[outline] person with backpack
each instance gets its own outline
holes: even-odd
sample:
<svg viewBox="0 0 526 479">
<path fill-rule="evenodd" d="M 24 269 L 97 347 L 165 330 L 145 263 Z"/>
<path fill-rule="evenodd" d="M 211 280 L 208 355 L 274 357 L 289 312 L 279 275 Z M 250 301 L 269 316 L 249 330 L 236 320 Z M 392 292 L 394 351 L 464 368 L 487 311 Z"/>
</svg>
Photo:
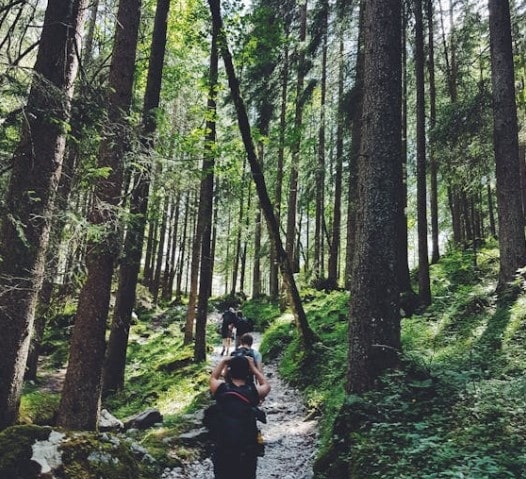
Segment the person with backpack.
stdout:
<svg viewBox="0 0 526 479">
<path fill-rule="evenodd" d="M 246 356 L 229 356 L 221 359 L 212 372 L 209 382 L 210 390 L 216 400 L 215 411 L 208 425 L 215 445 L 213 457 L 215 479 L 256 479 L 257 459 L 259 454 L 258 435 L 258 430 L 256 422 L 259 403 L 269 394 L 271 387 L 267 379 L 256 367 L 253 358 Z M 257 385 L 246 380 L 249 374 L 253 374 L 257 380 Z M 222 372 L 227 367 L 229 380 L 223 379 Z"/>
<path fill-rule="evenodd" d="M 221 356 L 224 354 L 228 355 L 229 352 L 234 325 L 235 325 L 237 320 L 237 316 L 233 308 L 231 307 L 225 311 L 222 316 L 221 330 L 222 344 L 222 350 L 220 354 Z"/>
<path fill-rule="evenodd" d="M 239 355 L 252 357 L 257 368 L 262 374 L 263 372 L 262 356 L 260 352 L 253 348 L 253 337 L 250 333 L 246 333 L 241 336 L 239 346 L 230 354 L 233 356 L 237 356 Z M 250 379 L 254 382 L 254 376 L 249 374 Z"/>
<path fill-rule="evenodd" d="M 242 311 L 238 311 L 236 321 L 235 323 L 236 333 L 235 348 L 239 347 L 241 338 L 244 334 L 253 331 L 253 325 L 250 320 L 243 316 Z"/>
</svg>

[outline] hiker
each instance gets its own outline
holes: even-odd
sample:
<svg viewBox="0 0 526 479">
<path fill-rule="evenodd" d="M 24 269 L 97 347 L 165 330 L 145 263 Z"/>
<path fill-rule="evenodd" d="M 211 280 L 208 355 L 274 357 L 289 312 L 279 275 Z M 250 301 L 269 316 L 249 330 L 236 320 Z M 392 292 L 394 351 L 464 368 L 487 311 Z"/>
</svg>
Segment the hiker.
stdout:
<svg viewBox="0 0 526 479">
<path fill-rule="evenodd" d="M 223 429 L 215 432 L 215 446 L 213 457 L 215 479 L 256 479 L 258 448 L 258 432 L 255 413 L 256 407 L 268 394 L 271 388 L 267 379 L 256 367 L 253 358 L 245 356 L 229 356 L 221 359 L 212 372 L 209 383 L 211 392 L 216 400 L 216 404 L 220 405 L 223 419 L 220 423 Z M 251 373 L 256 377 L 258 385 L 247 383 L 247 376 Z M 225 366 L 228 370 L 229 382 L 225 381 L 221 376 Z"/>
<path fill-rule="evenodd" d="M 239 347 L 234 350 L 231 355 L 233 356 L 238 355 L 243 355 L 252 357 L 256 366 L 259 371 L 263 374 L 262 356 L 260 352 L 253 348 L 253 337 L 250 333 L 246 333 L 241 336 L 240 341 Z M 253 379 L 253 375 L 249 375 Z"/>
<path fill-rule="evenodd" d="M 231 307 L 223 313 L 222 318 L 221 328 L 222 346 L 221 356 L 224 354 L 228 355 L 231 343 L 231 340 L 234 326 L 237 320 L 237 317 L 233 308 Z"/>
<path fill-rule="evenodd" d="M 236 331 L 235 348 L 239 347 L 241 338 L 244 334 L 252 331 L 253 327 L 252 322 L 243 316 L 242 311 L 238 311 L 235 326 Z"/>
</svg>

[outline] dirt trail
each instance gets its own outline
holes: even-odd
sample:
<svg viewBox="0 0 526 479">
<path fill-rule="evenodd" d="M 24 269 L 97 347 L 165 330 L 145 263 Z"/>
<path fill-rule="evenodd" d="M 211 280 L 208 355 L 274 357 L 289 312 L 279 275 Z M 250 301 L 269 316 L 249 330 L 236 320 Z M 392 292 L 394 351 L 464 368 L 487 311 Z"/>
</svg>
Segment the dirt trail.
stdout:
<svg viewBox="0 0 526 479">
<path fill-rule="evenodd" d="M 258 468 L 257 479 L 312 479 L 312 465 L 315 453 L 317 424 L 315 420 L 309 419 L 308 412 L 304 406 L 299 392 L 281 380 L 278 374 L 276 363 L 264 364 L 264 371 L 269 379 L 272 389 L 262 406 L 267 414 L 267 424 L 258 423 L 266 443 L 265 456 L 258 459 Z M 186 464 L 185 467 L 163 472 L 162 479 L 214 479 L 212 461 L 208 458 L 202 461 Z M 216 346 L 210 361 L 214 366 L 220 359 L 220 354 L 221 347 Z M 254 347 L 259 348 L 260 335 L 256 333 Z"/>
</svg>

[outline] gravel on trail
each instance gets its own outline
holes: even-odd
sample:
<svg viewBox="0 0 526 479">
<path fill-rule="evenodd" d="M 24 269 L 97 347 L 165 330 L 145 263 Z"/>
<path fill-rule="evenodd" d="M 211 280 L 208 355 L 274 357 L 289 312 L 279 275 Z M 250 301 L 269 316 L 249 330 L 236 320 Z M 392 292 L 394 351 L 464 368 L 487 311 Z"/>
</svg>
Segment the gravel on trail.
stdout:
<svg viewBox="0 0 526 479">
<path fill-rule="evenodd" d="M 261 406 L 267 415 L 267 424 L 257 423 L 265 440 L 265 456 L 258 459 L 257 479 L 309 479 L 313 478 L 312 467 L 316 451 L 317 433 L 317 421 L 309 416 L 308 412 L 303 403 L 301 394 L 295 389 L 280 379 L 277 369 L 277 363 L 273 362 L 266 364 L 263 357 L 264 371 L 268 378 L 272 388 L 270 393 Z M 213 466 L 210 457 L 200 461 L 195 461 L 173 469 L 164 471 L 160 479 L 214 479 Z M 220 360 L 220 346 L 216 346 L 210 360 L 212 366 Z M 258 348 L 261 336 L 257 333 L 253 333 L 254 339 L 254 348 Z"/>
</svg>

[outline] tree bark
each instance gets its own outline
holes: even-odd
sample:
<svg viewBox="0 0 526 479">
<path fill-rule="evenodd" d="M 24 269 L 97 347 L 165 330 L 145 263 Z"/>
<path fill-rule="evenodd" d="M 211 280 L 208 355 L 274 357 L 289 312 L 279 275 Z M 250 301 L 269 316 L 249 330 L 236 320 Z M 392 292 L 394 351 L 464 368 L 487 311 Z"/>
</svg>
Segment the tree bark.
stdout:
<svg viewBox="0 0 526 479">
<path fill-rule="evenodd" d="M 299 44 L 297 54 L 297 72 L 295 109 L 294 126 L 294 142 L 291 148 L 291 157 L 292 157 L 289 180 L 289 186 L 286 233 L 286 240 L 285 247 L 287 255 L 290 258 L 291 266 L 295 272 L 299 271 L 294 260 L 297 254 L 295 248 L 297 225 L 296 226 L 297 212 L 298 183 L 301 141 L 301 132 L 303 124 L 303 107 L 302 96 L 304 87 L 305 71 L 305 57 L 304 44 L 306 39 L 307 21 L 307 2 L 306 0 L 299 5 L 300 9 L 300 19 Z"/>
<path fill-rule="evenodd" d="M 130 211 L 133 221 L 128 227 L 124 242 L 124 248 L 119 271 L 119 282 L 103 373 L 103 393 L 123 389 L 128 339 L 132 313 L 135 304 L 136 294 L 147 216 L 151 168 L 150 157 L 143 171 L 135 170 L 134 175 L 134 182 L 130 202 Z M 155 117 L 155 110 L 159 104 L 166 42 L 167 22 L 169 7 L 169 0 L 158 0 L 155 17 L 143 110 L 142 126 L 143 130 L 142 142 L 147 156 L 153 146 L 153 135 L 157 127 Z"/>
<path fill-rule="evenodd" d="M 349 346 L 347 381 L 346 388 L 349 393 L 358 393 L 371 389 L 382 372 L 398 364 L 400 348 L 400 320 L 397 258 L 396 231 L 400 210 L 398 186 L 401 156 L 401 0 L 370 0 L 365 3 L 365 37 L 363 125 L 359 171 L 359 223 L 356 240 L 356 257 L 351 285 L 351 297 L 348 334 Z"/>
<path fill-rule="evenodd" d="M 437 263 L 440 257 L 439 234 L 438 209 L 438 164 L 436 158 L 433 142 L 430 142 L 429 152 L 430 174 L 430 206 L 432 246 L 431 263 Z M 429 92 L 430 115 L 429 116 L 431 131 L 436 126 L 436 96 L 435 73 L 434 46 L 434 17 L 433 0 L 427 0 L 428 39 L 428 56 Z"/>
<path fill-rule="evenodd" d="M 493 132 L 496 172 L 499 247 L 500 255 L 500 264 L 498 289 L 504 288 L 514 277 L 518 268 L 524 266 L 526 259 L 526 246 L 521 193 L 517 185 L 517 178 L 520 178 L 517 115 L 515 99 L 514 75 L 509 0 L 489 0 L 489 17 L 493 96 L 493 109 L 494 127 Z"/>
<path fill-rule="evenodd" d="M 57 418 L 57 425 L 70 429 L 93 430 L 97 428 L 102 384 L 102 371 L 105 353 L 105 337 L 114 264 L 119 251 L 119 228 L 116 211 L 121 199 L 121 191 L 123 176 L 123 158 L 129 147 L 127 118 L 131 107 L 133 81 L 140 14 L 140 0 L 121 0 L 119 4 L 116 32 L 109 77 L 108 118 L 98 157 L 98 167 L 110 169 L 108 177 L 99 181 L 95 187 L 95 198 L 89 220 L 93 226 L 102 230 L 100 240 L 90 242 L 86 258 L 87 278 L 80 292 L 76 318 L 70 345 L 69 360 Z"/>
<path fill-rule="evenodd" d="M 66 128 L 70 115 L 73 86 L 78 66 L 79 40 L 82 36 L 83 20 L 87 4 L 85 0 L 50 0 L 46 10 L 40 44 L 34 69 L 35 75 L 33 79 L 26 107 L 27 122 L 23 125 L 20 141 L 13 155 L 13 168 L 1 219 L 0 272 L 2 287 L 0 298 L 0 349 L 2 353 L 0 363 L 0 430 L 15 423 L 17 418 L 24 372 L 32 333 L 37 296 L 43 281 L 45 257 L 48 240 L 54 196 L 60 176 L 66 139 Z"/>
<path fill-rule="evenodd" d="M 429 271 L 428 244 L 427 235 L 428 231 L 427 220 L 426 143 L 425 108 L 424 50 L 424 40 L 422 6 L 422 0 L 414 0 L 415 20 L 415 30 L 416 36 L 415 41 L 416 97 L 417 95 L 416 112 L 417 122 L 416 126 L 417 134 L 416 142 L 417 146 L 417 220 L 418 242 L 418 255 L 419 259 L 418 266 L 419 301 L 422 306 L 427 306 L 431 304 L 431 295 Z"/>
<path fill-rule="evenodd" d="M 359 220 L 357 215 L 358 187 L 358 162 L 362 139 L 363 92 L 364 84 L 364 53 L 363 49 L 364 25 L 364 0 L 360 1 L 360 14 L 358 38 L 358 49 L 356 61 L 356 74 L 351 115 L 352 120 L 351 141 L 351 148 L 349 162 L 349 173 L 348 186 L 346 232 L 347 233 L 346 248 L 345 273 L 345 285 L 346 289 L 350 289 L 351 284 L 352 270 L 355 258 L 356 244 L 356 231 Z"/>
<path fill-rule="evenodd" d="M 208 111 L 206 124 L 205 153 L 203 164 L 203 176 L 201 184 L 201 194 L 199 212 L 203 221 L 203 234 L 201 244 L 201 259 L 199 293 L 197 305 L 196 330 L 196 338 L 194 348 L 194 361 L 206 361 L 206 327 L 208 311 L 208 300 L 211 292 L 212 278 L 211 237 L 213 209 L 214 179 L 216 131 L 216 104 L 218 77 L 218 63 L 219 59 L 218 46 L 218 25 L 212 24 L 212 37 L 210 55 L 209 85 L 208 102 L 207 107 Z"/>
<path fill-rule="evenodd" d="M 336 150 L 335 167 L 334 190 L 334 208 L 331 241 L 329 253 L 328 272 L 328 281 L 329 287 L 333 289 L 338 287 L 338 280 L 341 234 L 341 214 L 342 192 L 343 165 L 344 143 L 343 97 L 344 79 L 344 69 L 345 65 L 344 58 L 344 36 L 342 27 L 340 34 L 339 43 L 339 54 L 340 56 L 338 78 L 338 110 L 336 130 Z"/>
</svg>

